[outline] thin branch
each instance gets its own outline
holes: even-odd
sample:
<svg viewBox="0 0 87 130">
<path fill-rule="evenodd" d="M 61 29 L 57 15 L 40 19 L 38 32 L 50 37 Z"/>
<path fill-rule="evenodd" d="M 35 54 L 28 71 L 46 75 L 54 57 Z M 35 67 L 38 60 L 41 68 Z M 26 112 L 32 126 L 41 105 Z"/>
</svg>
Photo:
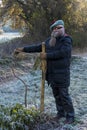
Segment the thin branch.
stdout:
<svg viewBox="0 0 87 130">
<path fill-rule="evenodd" d="M 27 89 L 28 85 L 23 81 L 25 80 L 23 80 L 18 76 L 16 75 L 13 67 L 11 67 L 13 75 L 23 83 L 25 87 L 25 107 L 27 107 L 27 93 L 28 87 Z"/>
<path fill-rule="evenodd" d="M 23 80 L 18 76 L 16 75 L 14 69 L 12 68 L 11 67 L 13 75 L 18 79 L 26 86 L 26 83 L 23 81 L 25 80 Z"/>
</svg>

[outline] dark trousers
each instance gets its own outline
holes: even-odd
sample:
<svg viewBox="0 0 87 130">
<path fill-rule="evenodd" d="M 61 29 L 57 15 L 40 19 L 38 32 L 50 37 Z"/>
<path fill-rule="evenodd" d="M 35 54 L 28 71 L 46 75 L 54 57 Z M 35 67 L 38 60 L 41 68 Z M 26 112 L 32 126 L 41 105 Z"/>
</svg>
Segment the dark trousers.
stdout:
<svg viewBox="0 0 87 130">
<path fill-rule="evenodd" d="M 54 99 L 55 97 L 56 106 L 58 113 L 59 116 L 65 116 L 66 118 L 70 118 L 70 117 L 74 118 L 74 110 L 73 106 L 72 101 L 68 92 L 68 87 L 60 87 L 52 85 L 51 86 L 53 91 Z"/>
</svg>

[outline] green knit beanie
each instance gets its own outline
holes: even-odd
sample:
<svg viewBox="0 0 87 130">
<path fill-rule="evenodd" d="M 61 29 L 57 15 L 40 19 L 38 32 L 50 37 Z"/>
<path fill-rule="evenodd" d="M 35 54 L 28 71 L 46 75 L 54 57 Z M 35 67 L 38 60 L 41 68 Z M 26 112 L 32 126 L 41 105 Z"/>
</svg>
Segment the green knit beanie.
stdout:
<svg viewBox="0 0 87 130">
<path fill-rule="evenodd" d="M 54 27 L 60 25 L 64 26 L 64 21 L 62 20 L 59 20 L 55 21 L 50 27 L 51 32 L 52 31 Z"/>
</svg>

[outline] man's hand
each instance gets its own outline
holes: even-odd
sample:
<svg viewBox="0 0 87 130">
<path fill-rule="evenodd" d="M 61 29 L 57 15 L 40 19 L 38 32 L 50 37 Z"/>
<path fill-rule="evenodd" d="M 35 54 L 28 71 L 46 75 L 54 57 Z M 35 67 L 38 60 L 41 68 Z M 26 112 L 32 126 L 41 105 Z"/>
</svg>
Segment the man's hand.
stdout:
<svg viewBox="0 0 87 130">
<path fill-rule="evenodd" d="M 55 38 L 59 36 L 59 32 L 57 31 L 52 31 L 51 35 L 51 39 L 52 37 Z"/>
<path fill-rule="evenodd" d="M 40 55 L 41 60 L 42 59 L 46 59 L 47 56 L 46 53 L 41 52 Z"/>
<path fill-rule="evenodd" d="M 23 52 L 23 48 L 18 48 L 14 50 L 14 55 L 16 55 L 20 53 L 21 52 Z"/>
</svg>

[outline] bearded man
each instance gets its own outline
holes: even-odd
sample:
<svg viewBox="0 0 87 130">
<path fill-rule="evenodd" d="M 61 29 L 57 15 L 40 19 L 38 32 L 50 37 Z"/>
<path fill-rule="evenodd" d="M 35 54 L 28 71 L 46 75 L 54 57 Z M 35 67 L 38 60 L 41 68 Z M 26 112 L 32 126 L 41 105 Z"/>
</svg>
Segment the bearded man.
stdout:
<svg viewBox="0 0 87 130">
<path fill-rule="evenodd" d="M 19 52 L 24 52 L 28 53 L 35 52 L 42 52 L 40 53 L 41 60 L 42 59 L 46 59 L 47 63 L 46 79 L 48 83 L 49 86 L 51 86 L 55 100 L 57 111 L 57 116 L 56 116 L 58 120 L 63 117 L 67 118 L 66 119 L 66 123 L 73 123 L 74 121 L 74 110 L 73 106 L 72 101 L 69 94 L 69 89 L 68 91 L 70 84 L 70 64 L 71 58 L 72 42 L 72 38 L 68 35 L 65 33 L 64 22 L 63 20 L 58 20 L 54 22 L 50 27 L 51 32 L 51 36 L 45 40 L 46 51 L 44 54 L 41 49 L 42 49 L 42 45 L 41 43 L 37 45 L 33 45 L 21 48 L 17 48 L 15 51 L 16 53 Z"/>
</svg>

